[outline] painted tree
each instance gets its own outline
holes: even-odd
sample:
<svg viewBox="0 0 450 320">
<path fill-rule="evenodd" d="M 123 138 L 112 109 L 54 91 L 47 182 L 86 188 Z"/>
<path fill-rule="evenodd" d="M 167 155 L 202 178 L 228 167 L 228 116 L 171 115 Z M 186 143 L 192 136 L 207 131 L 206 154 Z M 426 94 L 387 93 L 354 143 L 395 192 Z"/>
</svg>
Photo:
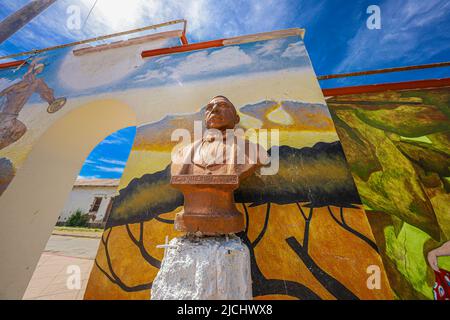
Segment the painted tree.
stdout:
<svg viewBox="0 0 450 320">
<path fill-rule="evenodd" d="M 376 244 L 366 236 L 350 227 L 345 220 L 345 208 L 355 208 L 354 204 L 360 204 L 360 200 L 347 166 L 343 152 L 339 142 L 333 143 L 319 143 L 311 148 L 297 149 L 282 145 L 279 150 L 280 160 L 280 169 L 276 176 L 256 176 L 244 182 L 242 187 L 236 196 L 236 201 L 241 202 L 252 200 L 251 206 L 267 205 L 265 222 L 260 234 L 252 244 L 254 248 L 263 237 L 268 225 L 271 203 L 280 204 L 296 204 L 302 217 L 305 221 L 303 244 L 301 244 L 293 237 L 284 239 L 320 283 L 332 294 L 338 299 L 358 299 L 355 295 L 343 285 L 326 272 L 313 260 L 308 251 L 310 224 L 313 218 L 315 208 L 326 207 L 335 222 L 344 229 L 369 244 L 374 250 L 378 250 Z M 334 215 L 332 207 L 338 207 L 341 214 L 340 220 Z M 302 207 L 309 207 L 308 215 Z"/>
<path fill-rule="evenodd" d="M 151 255 L 145 248 L 145 223 L 154 219 L 166 223 L 172 223 L 174 222 L 158 217 L 163 214 L 174 210 L 183 204 L 183 195 L 169 185 L 170 179 L 170 169 L 168 166 L 165 170 L 151 174 L 147 174 L 137 179 L 133 179 L 126 188 L 120 191 L 119 196 L 114 198 L 112 210 L 102 237 L 102 244 L 104 248 L 107 265 L 107 270 L 101 267 L 96 258 L 95 263 L 98 268 L 109 280 L 117 285 L 123 290 L 127 292 L 146 290 L 151 288 L 152 282 L 135 286 L 129 286 L 124 283 L 114 269 L 109 250 L 109 243 L 111 234 L 115 227 L 124 226 L 131 241 L 138 249 L 143 258 L 152 266 L 159 269 L 161 262 Z M 136 237 L 130 229 L 130 224 L 139 223 L 139 235 Z"/>
<path fill-rule="evenodd" d="M 276 175 L 265 176 L 255 175 L 245 180 L 235 194 L 235 201 L 241 205 L 246 218 L 246 226 L 244 231 L 238 234 L 250 250 L 254 296 L 261 296 L 275 294 L 283 294 L 302 299 L 320 299 L 320 297 L 304 284 L 280 279 L 270 279 L 265 276 L 258 265 L 254 250 L 265 236 L 271 212 L 271 204 L 285 205 L 294 204 L 298 207 L 299 213 L 305 221 L 303 244 L 300 244 L 293 236 L 284 240 L 311 272 L 314 277 L 333 295 L 338 299 L 357 299 L 356 295 L 320 267 L 309 254 L 308 247 L 310 223 L 314 216 L 314 208 L 327 207 L 334 220 L 344 229 L 367 243 L 376 250 L 376 245 L 368 238 L 348 225 L 345 219 L 345 208 L 351 208 L 360 201 L 345 161 L 339 141 L 334 143 L 318 143 L 314 147 L 298 149 L 286 146 L 279 147 L 280 169 Z M 144 230 L 145 223 L 154 219 L 160 222 L 173 224 L 172 220 L 165 219 L 160 216 L 173 211 L 184 203 L 182 194 L 169 185 L 170 175 L 169 165 L 165 170 L 152 174 L 147 174 L 131 181 L 127 187 L 123 189 L 115 200 L 102 242 L 104 246 L 108 269 L 98 267 L 110 280 L 126 291 L 137 291 L 151 288 L 151 283 L 132 287 L 124 284 L 114 271 L 108 251 L 109 238 L 115 226 L 125 226 L 128 235 L 133 244 L 137 246 L 142 256 L 150 265 L 159 268 L 160 261 L 151 256 L 145 248 Z M 264 225 L 254 240 L 250 241 L 248 234 L 251 219 L 249 208 L 266 205 Z M 135 237 L 129 225 L 139 223 L 139 235 Z M 341 216 L 337 219 L 332 207 L 339 208 Z M 304 212 L 307 207 L 309 212 Z"/>
</svg>

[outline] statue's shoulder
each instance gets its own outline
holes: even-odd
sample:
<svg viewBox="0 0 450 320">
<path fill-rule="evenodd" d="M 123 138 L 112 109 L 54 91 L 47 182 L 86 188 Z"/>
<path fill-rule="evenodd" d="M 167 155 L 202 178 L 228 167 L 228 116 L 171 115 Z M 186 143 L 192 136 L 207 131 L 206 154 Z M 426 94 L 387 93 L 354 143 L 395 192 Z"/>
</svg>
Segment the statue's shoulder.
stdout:
<svg viewBox="0 0 450 320">
<path fill-rule="evenodd" d="M 172 160 L 173 162 L 184 158 L 192 152 L 194 143 L 190 143 L 185 145 L 177 146 L 175 147 L 172 153 Z"/>
<path fill-rule="evenodd" d="M 190 143 L 178 146 L 175 147 L 172 152 L 172 163 L 183 164 L 190 164 L 195 151 L 201 143 L 201 140 L 200 140 Z"/>
</svg>

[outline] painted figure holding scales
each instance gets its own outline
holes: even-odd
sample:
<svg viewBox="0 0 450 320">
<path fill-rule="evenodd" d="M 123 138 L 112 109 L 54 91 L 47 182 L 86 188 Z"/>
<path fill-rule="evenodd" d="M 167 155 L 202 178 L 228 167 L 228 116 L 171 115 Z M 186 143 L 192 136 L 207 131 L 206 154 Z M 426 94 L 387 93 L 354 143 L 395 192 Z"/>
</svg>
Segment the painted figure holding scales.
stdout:
<svg viewBox="0 0 450 320">
<path fill-rule="evenodd" d="M 259 145 L 246 140 L 243 136 L 237 134 L 234 130 L 240 119 L 234 106 L 225 96 L 216 96 L 206 106 L 204 119 L 207 130 L 202 139 L 196 141 L 182 148 L 173 155 L 171 167 L 171 185 L 184 193 L 184 210 L 178 213 L 175 219 L 175 230 L 191 233 L 199 232 L 204 235 L 216 235 L 234 233 L 244 230 L 245 225 L 242 213 L 237 210 L 234 201 L 234 192 L 239 186 L 240 181 L 251 175 L 260 167 L 268 163 L 268 156 L 265 149 Z"/>
</svg>

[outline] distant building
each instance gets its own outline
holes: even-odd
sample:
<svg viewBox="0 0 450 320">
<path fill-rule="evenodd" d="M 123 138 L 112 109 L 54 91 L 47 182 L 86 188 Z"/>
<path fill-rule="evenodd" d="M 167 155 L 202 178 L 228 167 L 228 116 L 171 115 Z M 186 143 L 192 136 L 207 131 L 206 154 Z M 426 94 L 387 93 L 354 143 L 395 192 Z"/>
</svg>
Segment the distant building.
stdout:
<svg viewBox="0 0 450 320">
<path fill-rule="evenodd" d="M 90 215 L 90 225 L 101 227 L 105 224 L 110 212 L 112 205 L 112 198 L 116 193 L 119 182 L 119 179 L 78 179 L 75 183 L 69 197 L 61 214 L 58 219 L 58 225 L 64 225 L 64 224 L 70 216 L 78 210 Z"/>
</svg>

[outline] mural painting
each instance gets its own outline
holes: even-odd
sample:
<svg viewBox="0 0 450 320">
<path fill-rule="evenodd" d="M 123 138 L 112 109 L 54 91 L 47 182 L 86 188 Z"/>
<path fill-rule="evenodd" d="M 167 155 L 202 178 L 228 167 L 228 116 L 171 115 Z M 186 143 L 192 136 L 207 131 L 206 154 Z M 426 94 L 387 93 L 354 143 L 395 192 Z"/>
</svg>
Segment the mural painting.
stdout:
<svg viewBox="0 0 450 320">
<path fill-rule="evenodd" d="M 99 95 L 109 95 L 116 101 L 115 96 L 117 92 L 130 87 L 139 87 L 138 81 L 127 84 L 126 79 L 136 75 L 135 67 L 144 62 L 142 58 L 133 54 L 142 50 L 180 44 L 179 38 L 167 36 L 152 42 L 98 53 L 78 56 L 74 55 L 73 50 L 82 48 L 65 48 L 35 55 L 29 58 L 21 65 L 12 68 L 0 69 L 0 195 L 5 191 L 17 171 L 22 165 L 35 144 L 46 130 L 69 113 L 90 101 L 97 101 Z"/>
<path fill-rule="evenodd" d="M 85 299 L 149 299 L 152 282 L 158 271 L 164 254 L 156 245 L 164 243 L 166 236 L 172 238 L 181 234 L 174 230 L 174 217 L 183 204 L 183 195 L 169 184 L 171 153 L 178 142 L 170 139 L 175 129 L 182 128 L 194 133 L 194 121 L 203 119 L 206 105 L 214 96 L 224 95 L 233 102 L 241 119 L 239 126 L 244 129 L 249 140 L 271 130 L 278 130 L 279 139 L 272 139 L 265 148 L 269 155 L 279 155 L 279 170 L 273 175 L 255 174 L 248 178 L 234 194 L 238 209 L 245 215 L 245 230 L 238 234 L 250 250 L 254 298 L 259 299 L 388 299 L 393 298 L 381 257 L 350 172 L 329 112 L 313 71 L 302 40 L 297 36 L 153 58 L 149 61 L 145 75 L 135 78 L 148 84 L 175 82 L 169 103 L 160 97 L 165 87 L 153 90 L 148 112 L 168 106 L 166 114 L 157 121 L 149 121 L 138 126 L 135 140 L 98 252 L 85 295 Z M 368 286 L 369 271 L 374 265 L 379 269 L 379 288 Z M 190 96 L 177 97 L 184 90 L 189 90 Z M 184 110 L 177 114 L 171 110 Z"/>
<path fill-rule="evenodd" d="M 145 76 L 146 68 L 141 68 L 151 61 L 142 58 L 140 52 L 147 50 L 176 46 L 181 44 L 180 36 L 182 32 L 174 30 L 146 36 L 144 41 L 124 41 L 120 46 L 112 48 L 84 47 L 80 46 L 63 48 L 33 55 L 23 63 L 13 67 L 0 67 L 0 104 L 2 113 L 13 113 L 6 116 L 2 114 L 2 125 L 14 129 L 21 134 L 2 134 L 2 141 L 8 142 L 0 150 L 0 222 L 2 226 L 0 254 L 8 264 L 0 264 L 0 297 L 20 299 L 24 293 L 42 252 L 86 157 L 94 147 L 108 136 L 120 129 L 160 119 L 161 113 L 172 109 L 147 111 L 153 94 L 149 88 L 158 84 L 138 81 Z M 33 246 L 29 240 L 29 234 L 33 234 Z M 170 104 L 170 98 L 165 100 Z"/>
<path fill-rule="evenodd" d="M 332 97 L 325 102 L 300 34 L 292 35 L 242 43 L 238 41 L 222 47 L 142 59 L 136 52 L 179 45 L 179 37 L 169 36 L 150 43 L 75 56 L 70 47 L 31 57 L 23 66 L 0 70 L 0 196 L 6 190 L 42 135 L 54 124 L 79 108 L 110 105 L 126 106 L 136 113 L 137 134 L 101 243 L 85 295 L 85 299 L 149 299 L 152 282 L 158 271 L 164 252 L 155 246 L 179 234 L 173 228 L 175 214 L 181 210 L 183 195 L 169 184 L 171 152 L 178 142 L 171 139 L 172 133 L 181 127 L 194 133 L 194 122 L 203 119 L 206 104 L 213 96 L 224 95 L 232 100 L 241 120 L 239 124 L 250 141 L 268 133 L 269 143 L 264 146 L 270 156 L 279 157 L 279 169 L 272 175 L 253 174 L 233 193 L 238 207 L 245 217 L 245 230 L 238 234 L 250 250 L 254 298 L 263 299 L 441 299 L 450 268 L 449 161 L 450 130 L 449 121 L 450 92 L 448 88 L 382 92 Z M 371 270 L 379 270 L 377 281 L 370 282 Z"/>
<path fill-rule="evenodd" d="M 48 86 L 43 78 L 37 77 L 45 68 L 45 64 L 39 62 L 43 58 L 38 58 L 33 60 L 23 69 L 27 69 L 23 76 L 19 79 L 10 80 L 6 78 L 1 78 L 0 95 L 0 150 L 5 148 L 20 139 L 26 133 L 27 129 L 26 125 L 18 119 L 20 112 L 34 93 L 38 94 L 40 98 L 48 103 L 47 112 L 54 113 L 64 106 L 66 102 L 66 98 L 55 98 L 53 89 Z M 7 157 L 0 158 L 0 196 L 7 187 L 15 174 L 15 169 L 12 163 Z"/>
<path fill-rule="evenodd" d="M 0 96 L 5 96 L 5 101 L 2 103 L 0 111 L 0 150 L 21 138 L 26 131 L 26 127 L 17 117 L 24 106 L 33 93 L 38 93 L 43 100 L 47 101 L 49 105 L 47 109 L 47 113 L 53 113 L 59 110 L 65 103 L 65 98 L 56 99 L 53 95 L 53 90 L 49 88 L 42 78 L 37 78 L 37 75 L 41 73 L 45 67 L 44 64 L 38 64 L 36 60 L 33 60 L 24 76 L 22 80 L 9 86 L 1 91 Z"/>
<path fill-rule="evenodd" d="M 446 270 L 450 270 L 450 145 L 450 88 L 437 88 L 402 91 L 390 91 L 332 97 L 327 101 L 360 196 L 385 265 L 390 283 L 397 299 L 438 299 L 443 291 L 439 284 L 443 284 Z"/>
</svg>

